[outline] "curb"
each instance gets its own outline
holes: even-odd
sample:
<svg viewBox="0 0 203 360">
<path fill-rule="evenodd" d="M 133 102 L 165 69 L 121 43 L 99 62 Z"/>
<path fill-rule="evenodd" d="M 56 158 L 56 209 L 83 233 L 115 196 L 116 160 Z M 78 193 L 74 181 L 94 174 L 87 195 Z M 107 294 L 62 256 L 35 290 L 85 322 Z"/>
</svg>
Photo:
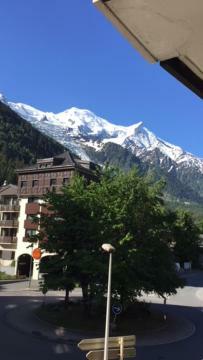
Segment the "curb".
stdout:
<svg viewBox="0 0 203 360">
<path fill-rule="evenodd" d="M 0 286 L 3 285 L 15 283 L 19 283 L 24 282 L 27 280 L 19 279 L 12 279 L 14 280 L 10 279 L 12 280 L 0 280 Z"/>
<path fill-rule="evenodd" d="M 54 343 L 59 343 L 64 344 L 64 343 L 72 345 L 76 345 L 81 339 L 82 338 L 74 339 L 65 339 L 60 337 L 56 338 L 43 334 L 41 331 L 33 330 L 30 331 L 19 326 L 15 324 L 11 321 L 8 319 L 8 315 L 15 309 L 11 310 L 8 310 L 4 313 L 2 318 L 3 322 L 5 325 L 13 330 L 18 332 L 24 335 L 31 336 L 32 336 L 38 339 L 39 340 L 45 340 Z"/>
<path fill-rule="evenodd" d="M 33 336 L 38 339 L 48 341 L 54 343 L 68 344 L 73 345 L 77 345 L 80 340 L 84 338 L 95 337 L 101 336 L 101 332 L 100 334 L 94 332 L 78 333 L 77 330 L 73 330 L 62 327 L 57 327 L 47 321 L 45 321 L 38 317 L 33 311 L 39 306 L 35 304 L 27 310 L 38 322 L 45 325 L 54 330 L 55 329 L 59 331 L 65 332 L 65 337 L 61 337 L 60 334 L 51 336 L 46 334 L 46 331 L 40 330 L 40 325 L 37 330 L 33 324 L 33 327 L 36 329 L 32 330 L 32 326 L 28 327 L 19 326 L 8 317 L 18 308 L 6 310 L 3 316 L 3 322 L 8 326 L 16 331 L 29 336 Z M 149 333 L 151 334 L 150 330 L 145 334 L 140 334 L 136 335 L 137 339 L 137 346 L 140 347 L 151 346 L 155 346 L 174 343 L 177 342 L 182 341 L 193 335 L 195 333 L 196 329 L 195 325 L 190 321 L 184 318 L 180 317 L 176 318 L 171 317 L 171 320 L 174 319 L 180 324 L 186 324 L 186 325 L 179 335 L 174 329 L 167 335 L 167 330 L 170 326 L 170 322 L 152 332 L 153 335 L 150 339 Z M 24 308 L 25 306 L 20 306 L 20 308 Z M 70 335 L 67 333 L 70 332 Z"/>
<path fill-rule="evenodd" d="M 175 343 L 186 340 L 188 338 L 192 336 L 193 336 L 196 331 L 196 327 L 194 323 L 187 319 L 182 317 L 178 317 L 178 321 L 186 324 L 186 326 L 181 334 L 177 334 L 175 331 L 170 333 L 170 337 L 169 335 L 168 337 L 161 334 L 160 338 L 155 339 L 151 339 L 149 338 L 145 340 L 143 336 L 143 338 L 139 338 L 139 334 L 137 337 L 137 346 L 139 347 L 150 346 L 154 346 L 165 345 Z M 169 326 L 167 325 L 163 331 L 164 332 L 165 329 L 166 331 Z"/>
</svg>

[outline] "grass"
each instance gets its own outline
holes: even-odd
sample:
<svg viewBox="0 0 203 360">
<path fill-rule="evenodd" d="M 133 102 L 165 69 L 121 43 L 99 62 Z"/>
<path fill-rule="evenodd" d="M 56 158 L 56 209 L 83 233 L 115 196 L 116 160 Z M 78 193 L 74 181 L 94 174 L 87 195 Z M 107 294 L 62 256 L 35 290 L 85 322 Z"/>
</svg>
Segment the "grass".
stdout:
<svg viewBox="0 0 203 360">
<path fill-rule="evenodd" d="M 9 275 L 4 272 L 1 272 L 0 270 L 0 280 L 11 280 L 16 279 L 16 276 Z"/>
<path fill-rule="evenodd" d="M 81 303 L 71 303 L 66 310 L 63 303 L 57 302 L 59 303 L 52 303 L 43 305 L 36 310 L 36 313 L 39 318 L 57 326 L 61 326 L 70 330 L 94 332 L 103 333 L 104 329 L 105 317 L 104 311 L 99 311 L 90 317 L 84 309 Z M 142 333 L 158 329 L 164 326 L 163 314 L 161 313 L 149 311 L 144 304 L 140 303 L 133 306 L 126 312 L 118 316 L 116 320 L 116 328 L 112 331 L 114 335 L 121 335 L 122 333 L 129 334 Z M 113 316 L 111 320 L 113 322 Z"/>
</svg>

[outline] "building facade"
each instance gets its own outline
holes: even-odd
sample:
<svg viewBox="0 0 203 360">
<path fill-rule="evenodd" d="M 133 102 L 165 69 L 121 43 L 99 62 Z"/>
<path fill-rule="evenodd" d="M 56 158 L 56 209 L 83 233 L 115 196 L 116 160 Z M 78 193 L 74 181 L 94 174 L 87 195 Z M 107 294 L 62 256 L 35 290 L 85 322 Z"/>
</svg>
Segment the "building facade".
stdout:
<svg viewBox="0 0 203 360">
<path fill-rule="evenodd" d="M 39 159 L 35 165 L 17 170 L 18 180 L 18 186 L 13 185 L 3 186 L 0 191 L 0 260 L 1 270 L 7 271 L 7 269 L 13 265 L 13 272 L 20 277 L 28 277 L 32 274 L 33 279 L 39 279 L 39 266 L 40 260 L 33 260 L 32 255 L 34 248 L 38 247 L 38 244 L 29 242 L 29 238 L 38 232 L 38 225 L 32 221 L 34 215 L 40 216 L 46 209 L 43 205 L 43 196 L 49 191 L 55 190 L 57 192 L 61 191 L 62 186 L 68 185 L 73 177 L 77 174 L 84 176 L 87 180 L 96 179 L 96 175 L 94 175 L 95 166 L 92 162 L 78 160 L 72 157 L 68 151 L 52 158 L 43 159 Z M 42 258 L 51 254 L 43 253 Z"/>
<path fill-rule="evenodd" d="M 0 189 L 0 271 L 6 267 L 9 274 L 14 274 L 14 265 L 17 247 L 17 240 L 18 220 L 20 208 L 17 193 L 17 186 L 13 185 L 5 185 Z"/>
</svg>

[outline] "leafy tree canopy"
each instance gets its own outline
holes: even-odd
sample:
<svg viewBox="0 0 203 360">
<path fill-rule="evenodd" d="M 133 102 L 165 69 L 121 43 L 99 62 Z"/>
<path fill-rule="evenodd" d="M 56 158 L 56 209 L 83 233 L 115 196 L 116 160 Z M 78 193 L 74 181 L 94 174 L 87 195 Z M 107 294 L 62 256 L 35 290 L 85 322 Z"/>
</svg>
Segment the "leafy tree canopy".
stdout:
<svg viewBox="0 0 203 360">
<path fill-rule="evenodd" d="M 174 228 L 174 236 L 175 242 L 174 249 L 174 253 L 178 261 L 182 263 L 186 261 L 190 261 L 194 264 L 197 264 L 198 260 L 199 248 L 199 243 L 200 229 L 195 222 L 191 214 L 185 211 L 177 211 L 177 217 Z"/>
<path fill-rule="evenodd" d="M 151 185 L 147 179 L 138 175 L 136 168 L 126 174 L 116 169 L 106 168 L 101 175 L 100 181 L 87 183 L 85 179 L 80 177 L 74 177 L 70 185 L 63 188 L 61 195 L 54 192 L 47 193 L 45 200 L 50 213 L 43 214 L 41 221 L 41 230 L 38 236 L 42 248 L 51 253 L 57 254 L 63 275 L 58 282 L 54 279 L 54 287 L 52 283 L 53 271 L 46 276 L 45 281 L 46 286 L 57 288 L 62 286 L 68 290 L 76 283 L 82 287 L 84 300 L 89 304 L 94 300 L 102 297 L 106 290 L 106 284 L 108 265 L 108 256 L 102 252 L 101 247 L 102 243 L 110 243 L 117 249 L 113 255 L 112 292 L 113 297 L 118 298 L 124 305 L 133 300 L 143 291 L 147 292 L 154 291 L 160 295 L 176 293 L 177 287 L 184 285 L 176 273 L 174 267 L 174 262 L 170 244 L 172 240 L 171 231 L 172 225 L 176 219 L 175 214 L 165 208 L 162 198 L 162 183 Z"/>
</svg>

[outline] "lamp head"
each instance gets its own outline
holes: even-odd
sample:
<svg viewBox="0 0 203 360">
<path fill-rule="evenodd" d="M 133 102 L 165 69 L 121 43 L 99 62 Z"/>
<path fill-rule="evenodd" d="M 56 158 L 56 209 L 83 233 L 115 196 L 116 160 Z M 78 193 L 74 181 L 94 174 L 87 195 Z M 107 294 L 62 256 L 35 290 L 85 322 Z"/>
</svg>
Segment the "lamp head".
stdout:
<svg viewBox="0 0 203 360">
<path fill-rule="evenodd" d="M 110 244 L 102 244 L 102 249 L 106 252 L 111 253 L 115 251 L 115 248 Z"/>
</svg>

